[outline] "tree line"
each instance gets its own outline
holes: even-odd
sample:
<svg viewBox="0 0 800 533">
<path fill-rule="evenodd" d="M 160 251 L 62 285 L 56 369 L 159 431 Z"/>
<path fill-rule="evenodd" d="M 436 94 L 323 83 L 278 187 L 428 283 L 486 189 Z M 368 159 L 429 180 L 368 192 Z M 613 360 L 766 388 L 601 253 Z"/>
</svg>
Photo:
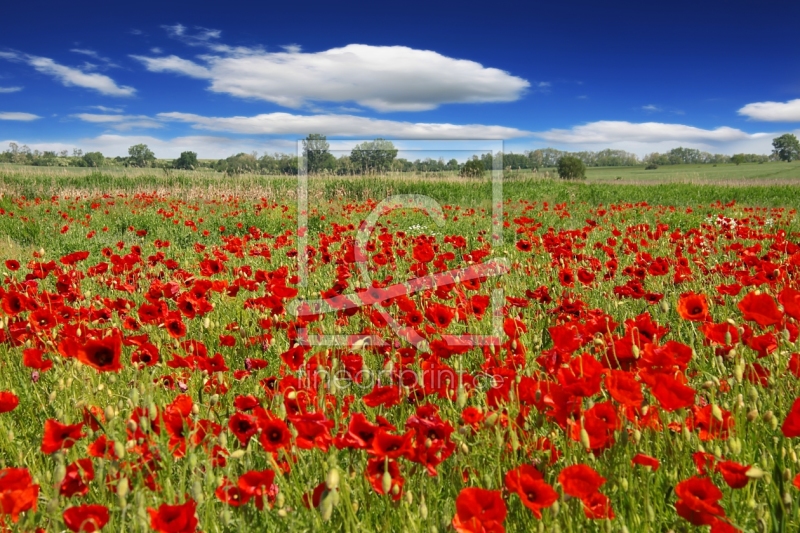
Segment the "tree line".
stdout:
<svg viewBox="0 0 800 533">
<path fill-rule="evenodd" d="M 334 156 L 324 135 L 310 134 L 303 141 L 302 160 L 293 154 L 277 153 L 271 154 L 241 153 L 219 160 L 200 160 L 196 152 L 188 151 L 182 152 L 179 158 L 171 160 L 158 159 L 146 144 L 137 144 L 129 148 L 127 157 L 106 157 L 100 152 L 83 153 L 81 149 L 74 149 L 71 154 L 66 150 L 41 152 L 12 142 L 0 156 L 0 162 L 41 166 L 72 166 L 97 168 L 111 166 L 196 170 L 206 168 L 229 174 L 251 173 L 272 174 L 296 174 L 303 161 L 308 172 L 314 174 L 348 175 L 393 172 L 425 173 L 430 172 L 459 172 L 463 175 L 473 175 L 478 172 L 492 170 L 495 156 L 486 153 L 461 163 L 455 159 L 433 158 L 419 159 L 412 161 L 397 157 L 398 150 L 390 140 L 378 139 L 357 144 L 348 155 Z M 522 154 L 500 153 L 503 168 L 507 170 L 534 170 L 557 167 L 560 161 L 566 157 L 578 160 L 586 167 L 646 166 L 652 168 L 662 165 L 693 164 L 722 164 L 763 163 L 769 161 L 791 161 L 800 159 L 800 143 L 793 134 L 785 134 L 773 140 L 773 151 L 770 155 L 748 154 L 713 154 L 695 149 L 679 147 L 664 153 L 651 153 L 640 159 L 637 155 L 621 150 L 606 149 L 597 152 L 589 151 L 571 152 L 548 148 L 526 151 Z"/>
</svg>

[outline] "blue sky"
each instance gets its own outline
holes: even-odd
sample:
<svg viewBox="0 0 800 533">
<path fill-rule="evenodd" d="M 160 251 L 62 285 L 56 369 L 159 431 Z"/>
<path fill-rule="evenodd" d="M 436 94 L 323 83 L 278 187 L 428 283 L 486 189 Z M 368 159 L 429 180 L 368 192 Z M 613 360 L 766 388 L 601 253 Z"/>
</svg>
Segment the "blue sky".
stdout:
<svg viewBox="0 0 800 533">
<path fill-rule="evenodd" d="M 800 131 L 800 56 L 797 44 L 799 2 L 689 2 L 551 2 L 466 4 L 462 2 L 255 3 L 230 0 L 211 7 L 194 2 L 101 3 L 76 1 L 65 5 L 37 1 L 15 2 L 4 7 L 0 27 L 0 151 L 12 141 L 37 149 L 99 150 L 108 155 L 125 155 L 128 146 L 145 141 L 159 157 L 174 157 L 184 150 L 195 150 L 201 158 L 219 158 L 239 152 L 292 152 L 297 139 L 314 131 L 339 139 L 503 139 L 507 151 L 517 152 L 550 146 L 570 150 L 618 148 L 642 155 L 683 145 L 720 153 L 769 153 L 774 135 Z"/>
</svg>

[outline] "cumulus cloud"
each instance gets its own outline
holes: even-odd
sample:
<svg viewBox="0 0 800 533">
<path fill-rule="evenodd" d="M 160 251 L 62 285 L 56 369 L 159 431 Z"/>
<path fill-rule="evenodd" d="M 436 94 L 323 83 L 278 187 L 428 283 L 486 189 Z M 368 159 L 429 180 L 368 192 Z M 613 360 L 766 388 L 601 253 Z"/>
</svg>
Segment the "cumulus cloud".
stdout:
<svg viewBox="0 0 800 533">
<path fill-rule="evenodd" d="M 135 88 L 117 85 L 113 79 L 105 75 L 97 73 L 88 73 L 79 69 L 62 65 L 49 58 L 14 52 L 0 52 L 0 57 L 10 61 L 26 63 L 41 73 L 53 77 L 66 86 L 73 86 L 91 89 L 108 96 L 131 96 L 135 94 Z"/>
<path fill-rule="evenodd" d="M 31 121 L 35 120 L 43 118 L 39 116 L 34 114 L 22 112 L 0 112 L 0 120 L 13 121 Z"/>
<path fill-rule="evenodd" d="M 187 113 L 172 112 L 157 114 L 159 119 L 187 123 L 198 129 L 244 134 L 293 135 L 304 135 L 311 131 L 333 136 L 366 137 L 380 136 L 409 139 L 501 139 L 528 136 L 529 132 L 510 127 L 474 124 L 460 125 L 441 123 L 416 123 L 369 118 L 351 115 L 328 114 L 314 115 L 297 115 L 286 113 L 261 114 L 256 116 L 210 117 Z"/>
<path fill-rule="evenodd" d="M 381 112 L 430 110 L 447 103 L 508 102 L 518 100 L 530 86 L 529 82 L 499 69 L 486 67 L 477 62 L 448 57 L 433 51 L 414 49 L 402 46 L 377 46 L 354 44 L 318 52 L 305 52 L 297 45 L 285 45 L 281 51 L 269 52 L 261 48 L 231 47 L 217 42 L 218 30 L 201 29 L 192 35 L 181 25 L 167 27 L 171 35 L 192 46 L 204 47 L 209 52 L 198 56 L 198 62 L 173 55 L 160 57 L 132 56 L 153 72 L 170 72 L 210 81 L 209 90 L 242 98 L 263 100 L 291 108 L 301 108 L 311 102 L 352 102 Z"/>
<path fill-rule="evenodd" d="M 705 142 L 733 142 L 768 135 L 762 133 L 750 134 L 738 129 L 727 127 L 721 127 L 711 130 L 685 125 L 653 122 L 639 123 L 634 123 L 623 121 L 599 121 L 573 127 L 569 129 L 554 129 L 534 134 L 538 137 L 553 142 L 574 144 L 578 143 L 589 144 L 613 143 L 623 141 L 632 141 L 650 143 L 654 143 L 666 141 Z"/>
<path fill-rule="evenodd" d="M 119 131 L 127 131 L 133 129 L 143 129 L 162 128 L 162 124 L 145 115 L 104 114 L 81 113 L 72 115 L 72 116 L 86 122 L 97 124 L 101 124 Z"/>
<path fill-rule="evenodd" d="M 0 87 L 0 94 L 4 94 L 17 92 L 21 91 L 24 87 L 15 86 L 11 86 L 13 87 Z"/>
<path fill-rule="evenodd" d="M 746 105 L 737 111 L 739 114 L 754 120 L 773 122 L 800 122 L 800 99 L 795 99 L 785 102 L 775 102 L 771 101 L 751 103 Z"/>
</svg>

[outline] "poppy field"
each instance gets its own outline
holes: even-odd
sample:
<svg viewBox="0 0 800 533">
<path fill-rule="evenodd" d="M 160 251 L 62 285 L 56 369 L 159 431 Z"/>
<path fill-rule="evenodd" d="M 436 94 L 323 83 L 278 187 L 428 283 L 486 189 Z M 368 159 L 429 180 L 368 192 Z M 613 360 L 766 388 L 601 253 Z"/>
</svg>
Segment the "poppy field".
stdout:
<svg viewBox="0 0 800 533">
<path fill-rule="evenodd" d="M 312 189 L 304 226 L 291 196 L 202 191 L 120 189 L 3 195 L 0 206 L 0 531 L 242 532 L 247 531 L 569 532 L 596 531 L 795 531 L 800 529 L 800 225 L 795 207 L 761 207 L 726 197 L 653 201 L 587 201 L 564 189 L 555 202 L 537 197 L 534 183 L 509 188 L 502 203 L 501 240 L 493 236 L 492 201 L 462 182 L 424 189 L 441 204 L 442 226 L 418 206 L 380 214 L 363 243 L 358 231 L 384 197 L 349 193 L 344 182 Z M 507 266 L 501 272 L 483 267 L 493 261 Z"/>
</svg>

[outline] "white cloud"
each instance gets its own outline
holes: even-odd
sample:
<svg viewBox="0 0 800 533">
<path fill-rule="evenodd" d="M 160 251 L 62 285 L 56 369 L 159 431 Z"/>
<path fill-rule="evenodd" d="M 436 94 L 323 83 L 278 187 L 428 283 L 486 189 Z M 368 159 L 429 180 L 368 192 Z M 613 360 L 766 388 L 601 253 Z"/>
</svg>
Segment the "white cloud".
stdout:
<svg viewBox="0 0 800 533">
<path fill-rule="evenodd" d="M 4 94 L 17 92 L 21 91 L 24 87 L 15 86 L 13 87 L 0 87 L 0 94 Z"/>
<path fill-rule="evenodd" d="M 430 110 L 447 103 L 508 102 L 518 100 L 530 86 L 529 82 L 499 69 L 485 67 L 477 62 L 447 57 L 433 51 L 414 49 L 402 46 L 377 46 L 354 44 L 319 52 L 303 52 L 298 45 L 289 45 L 279 52 L 269 52 L 260 48 L 232 47 L 215 42 L 220 33 L 216 30 L 201 29 L 198 34 L 190 35 L 182 24 L 168 27 L 171 35 L 189 45 L 205 47 L 211 52 L 197 57 L 203 64 L 173 55 L 164 57 L 131 56 L 143 63 L 148 70 L 156 72 L 172 72 L 192 77 L 210 80 L 209 90 L 243 98 L 265 100 L 288 108 L 300 108 L 312 102 L 353 102 L 381 112 Z M 543 81 L 538 87 L 545 90 L 550 84 Z"/>
<path fill-rule="evenodd" d="M 762 133 L 750 134 L 734 128 L 726 127 L 719 127 L 713 130 L 708 130 L 686 125 L 651 122 L 641 123 L 634 123 L 623 121 L 599 121 L 574 127 L 568 130 L 564 129 L 553 129 L 535 134 L 536 136 L 549 141 L 567 143 L 599 144 L 626 141 L 653 143 L 665 141 L 704 142 L 732 142 L 767 135 Z"/>
<path fill-rule="evenodd" d="M 572 151 L 589 150 L 599 150 L 607 148 L 624 150 L 642 156 L 652 152 L 665 152 L 680 146 L 716 153 L 730 154 L 741 153 L 770 154 L 772 150 L 772 139 L 785 132 L 775 133 L 748 133 L 738 129 L 727 127 L 721 127 L 714 129 L 704 129 L 680 124 L 650 123 L 634 123 L 618 121 L 601 121 L 578 126 L 568 129 L 554 129 L 543 132 L 537 132 L 532 135 L 546 141 L 548 146 Z"/>
<path fill-rule="evenodd" d="M 0 112 L 0 120 L 15 121 L 31 121 L 35 120 L 43 118 L 39 116 L 34 114 L 22 112 Z"/>
<path fill-rule="evenodd" d="M 642 110 L 644 110 L 650 112 L 657 112 L 662 110 L 661 108 L 653 104 L 647 104 L 649 105 L 642 106 Z"/>
<path fill-rule="evenodd" d="M 249 117 L 240 116 L 228 117 L 209 117 L 186 113 L 173 112 L 157 114 L 159 119 L 182 122 L 191 124 L 193 128 L 244 134 L 295 135 L 305 135 L 309 132 L 317 132 L 332 136 L 369 137 L 380 136 L 409 139 L 499 139 L 528 136 L 530 132 L 508 127 L 476 124 L 458 125 L 443 123 L 419 123 L 385 120 L 348 115 L 331 114 L 315 115 L 296 115 L 285 113 L 262 114 Z"/>
<path fill-rule="evenodd" d="M 49 58 L 13 52 L 0 52 L 0 57 L 12 61 L 26 63 L 41 73 L 52 76 L 66 86 L 76 86 L 94 90 L 102 94 L 110 96 L 132 96 L 136 92 L 134 88 L 127 86 L 118 86 L 115 81 L 106 75 L 95 73 L 87 73 L 79 69 L 59 64 Z"/>
<path fill-rule="evenodd" d="M 800 99 L 795 99 L 787 102 L 775 102 L 771 101 L 751 103 L 746 105 L 737 111 L 740 114 L 754 120 L 773 122 L 800 122 Z"/>
<path fill-rule="evenodd" d="M 163 125 L 149 117 L 144 115 L 103 114 L 81 113 L 72 115 L 72 116 L 86 122 L 105 125 L 119 131 L 127 131 L 133 129 L 144 129 L 161 128 Z"/>
<path fill-rule="evenodd" d="M 119 107 L 120 108 L 113 108 L 101 105 L 96 105 L 94 106 L 88 106 L 92 109 L 95 109 L 106 112 L 115 113 L 121 113 L 123 112 L 123 108 Z"/>
<path fill-rule="evenodd" d="M 191 77 L 205 79 L 210 79 L 213 77 L 211 73 L 208 69 L 189 60 L 184 59 L 174 55 L 154 58 L 135 55 L 130 56 L 142 62 L 149 71 L 154 72 L 172 72 L 182 74 Z"/>
</svg>

